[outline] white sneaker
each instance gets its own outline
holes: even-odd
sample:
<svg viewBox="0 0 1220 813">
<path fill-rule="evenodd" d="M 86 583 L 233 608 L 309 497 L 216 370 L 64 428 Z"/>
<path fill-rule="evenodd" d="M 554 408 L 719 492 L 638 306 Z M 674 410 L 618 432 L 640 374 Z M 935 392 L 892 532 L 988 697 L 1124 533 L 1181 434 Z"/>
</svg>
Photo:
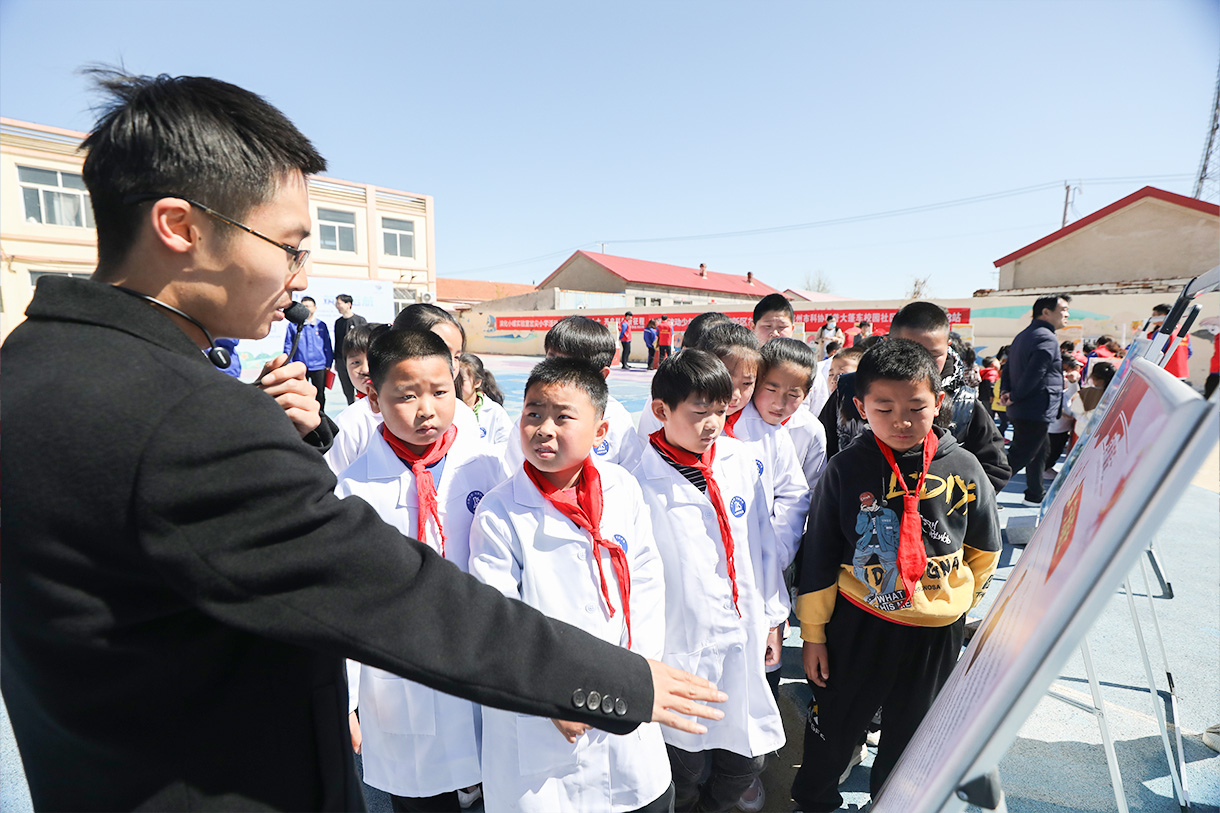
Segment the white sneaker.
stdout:
<svg viewBox="0 0 1220 813">
<path fill-rule="evenodd" d="M 1202 741 L 1210 748 L 1215 751 L 1220 751 L 1220 724 L 1216 724 L 1208 727 L 1202 735 Z"/>
<path fill-rule="evenodd" d="M 858 750 L 852 754 L 849 764 L 839 779 L 839 785 L 847 780 L 850 775 L 853 768 L 857 765 L 861 764 L 868 754 L 867 747 L 865 744 L 860 744 Z"/>
<path fill-rule="evenodd" d="M 755 777 L 751 784 L 743 794 L 736 806 L 745 813 L 760 813 L 764 807 L 766 798 L 763 783 L 760 775 Z"/>
<path fill-rule="evenodd" d="M 459 804 L 462 809 L 468 809 L 477 801 L 482 797 L 482 787 L 480 783 L 466 790 L 459 789 L 456 791 L 458 798 Z"/>
<path fill-rule="evenodd" d="M 875 731 L 870 731 L 866 737 L 866 744 L 876 748 L 879 744 L 881 733 L 880 729 Z"/>
</svg>

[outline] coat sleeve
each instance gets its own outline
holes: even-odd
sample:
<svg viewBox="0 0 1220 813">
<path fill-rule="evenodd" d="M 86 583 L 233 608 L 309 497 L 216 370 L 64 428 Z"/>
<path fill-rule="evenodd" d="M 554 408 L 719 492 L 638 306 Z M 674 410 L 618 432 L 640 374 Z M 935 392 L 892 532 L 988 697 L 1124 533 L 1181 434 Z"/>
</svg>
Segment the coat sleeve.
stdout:
<svg viewBox="0 0 1220 813">
<path fill-rule="evenodd" d="M 318 321 L 319 332 L 322 342 L 326 368 L 330 368 L 334 360 L 334 354 L 328 328 L 324 322 Z"/>
<path fill-rule="evenodd" d="M 1014 402 L 1023 401 L 1045 388 L 1048 374 L 1055 362 L 1059 357 L 1058 348 L 1054 340 L 1054 333 L 1040 339 L 1023 362 L 1020 380 L 1012 382 L 1011 397 Z"/>
<path fill-rule="evenodd" d="M 841 566 L 843 539 L 839 523 L 839 492 L 837 467 L 831 464 L 823 474 L 813 495 L 808 525 L 802 545 L 801 566 L 798 575 L 798 591 L 796 614 L 801 623 L 801 636 L 804 641 L 815 643 L 825 643 L 825 625 L 830 619 L 838 592 L 838 576 Z"/>
<path fill-rule="evenodd" d="M 986 479 L 978 478 L 977 497 L 968 516 L 968 523 L 962 547 L 963 560 L 973 573 L 975 587 L 971 607 L 976 606 L 985 594 L 997 565 L 1002 544 L 1000 523 L 995 493 Z"/>
<path fill-rule="evenodd" d="M 837 391 L 830 394 L 817 418 L 822 424 L 825 431 L 825 453 L 827 460 L 839 452 L 838 443 L 837 420 L 839 396 Z"/>
<path fill-rule="evenodd" d="M 477 581 L 417 541 L 406 538 L 384 523 L 364 500 L 335 497 L 336 480 L 318 454 L 301 443 L 284 412 L 262 393 L 211 386 L 195 390 L 171 409 L 141 451 L 132 510 L 141 545 L 168 585 L 203 613 L 242 631 L 378 667 L 458 697 L 523 713 L 577 720 L 622 734 L 651 717 L 654 692 L 646 660 L 547 617 Z M 573 708 L 572 695 L 576 688 L 593 689 L 625 699 L 628 713 L 616 718 Z M 242 414 L 217 433 L 217 414 Z"/>
<path fill-rule="evenodd" d="M 655 541 L 650 510 L 637 484 L 631 482 L 636 508 L 634 542 L 636 548 L 632 553 L 631 586 L 630 598 L 632 618 L 632 650 L 647 658 L 661 659 L 664 653 L 666 621 L 665 610 L 665 587 L 663 563 Z"/>
<path fill-rule="evenodd" d="M 1004 446 L 1004 441 L 990 415 L 981 401 L 976 399 L 963 445 L 965 449 L 973 454 L 981 465 L 988 480 L 997 493 L 1003 490 L 1011 477 L 1012 473 Z"/>
<path fill-rule="evenodd" d="M 781 572 L 793 561 L 804 531 L 810 503 L 810 490 L 790 436 L 786 431 L 775 432 L 774 487 L 772 515 Z"/>
<path fill-rule="evenodd" d="M 286 354 L 290 352 L 295 334 L 297 329 L 295 325 L 290 323 L 287 327 L 283 346 L 283 352 Z M 290 363 L 293 359 L 289 358 Z"/>
</svg>

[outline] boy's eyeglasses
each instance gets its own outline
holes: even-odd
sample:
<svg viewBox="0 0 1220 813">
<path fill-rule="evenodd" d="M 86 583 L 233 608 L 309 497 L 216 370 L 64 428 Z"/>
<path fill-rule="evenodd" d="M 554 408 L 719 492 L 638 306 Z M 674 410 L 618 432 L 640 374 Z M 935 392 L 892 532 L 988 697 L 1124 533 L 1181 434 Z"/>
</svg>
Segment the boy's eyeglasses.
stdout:
<svg viewBox="0 0 1220 813">
<path fill-rule="evenodd" d="M 304 266 L 310 255 L 310 250 L 291 246 L 276 240 L 258 231 L 220 213 L 203 204 L 180 195 L 158 194 L 131 195 L 124 200 L 124 204 L 133 204 L 170 197 L 186 201 L 190 205 L 223 222 L 247 232 L 280 248 L 289 254 L 292 259 L 290 268 L 294 273 L 300 271 Z"/>
</svg>

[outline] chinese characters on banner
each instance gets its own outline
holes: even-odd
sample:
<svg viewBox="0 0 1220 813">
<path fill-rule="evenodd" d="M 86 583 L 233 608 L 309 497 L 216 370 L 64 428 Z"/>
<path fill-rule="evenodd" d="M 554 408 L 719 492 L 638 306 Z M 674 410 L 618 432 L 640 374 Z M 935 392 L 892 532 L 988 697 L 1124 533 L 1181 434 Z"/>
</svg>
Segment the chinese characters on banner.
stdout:
<svg viewBox="0 0 1220 813">
<path fill-rule="evenodd" d="M 797 308 L 796 321 L 805 325 L 806 332 L 811 333 L 821 327 L 832 313 L 841 328 L 845 329 L 865 320 L 872 322 L 873 333 L 886 334 L 897 309 L 845 309 L 821 308 L 814 310 L 806 310 Z M 548 331 L 562 316 L 532 316 L 496 316 L 494 330 L 501 331 Z M 699 313 L 670 314 L 669 322 L 677 333 L 683 332 L 691 320 Z M 954 308 L 947 311 L 951 325 L 970 322 L 970 308 Z M 652 313 L 635 313 L 630 320 L 632 328 L 643 329 L 650 319 L 659 319 L 662 312 Z M 602 315 L 590 317 L 616 331 L 623 318 L 621 315 Z M 725 312 L 732 320 L 749 327 L 752 321 L 752 311 Z"/>
</svg>

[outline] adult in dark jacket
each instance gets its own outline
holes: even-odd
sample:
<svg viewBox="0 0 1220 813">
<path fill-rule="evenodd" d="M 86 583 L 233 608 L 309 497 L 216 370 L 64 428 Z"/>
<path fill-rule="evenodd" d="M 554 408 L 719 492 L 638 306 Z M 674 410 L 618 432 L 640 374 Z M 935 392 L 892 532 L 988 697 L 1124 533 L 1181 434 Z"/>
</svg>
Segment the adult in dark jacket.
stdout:
<svg viewBox="0 0 1220 813">
<path fill-rule="evenodd" d="M 356 810 L 363 805 L 348 740 L 344 656 L 479 702 L 626 733 L 648 718 L 690 729 L 674 710 L 711 715 L 694 701 L 719 697 L 707 684 L 547 618 L 466 576 L 425 547 L 396 533 L 364 501 L 334 497 L 335 480 L 310 440 L 325 428 L 299 363 L 264 371 L 261 388 L 222 375 L 200 351 L 214 335 L 261 338 L 305 283 L 303 242 L 311 226 L 305 174 L 322 170 L 325 162 L 281 113 L 241 88 L 205 78 L 134 78 L 108 74 L 102 80 L 116 100 L 88 139 L 84 176 L 96 211 L 99 263 L 94 280 L 43 278 L 21 324 L 3 344 L 3 571 L 0 680 L 36 808 L 49 810 L 170 809 Z"/>
<path fill-rule="evenodd" d="M 335 297 L 335 305 L 340 314 L 339 318 L 334 321 L 334 354 L 336 375 L 339 380 L 346 399 L 349 405 L 355 401 L 355 390 L 347 371 L 345 348 L 345 341 L 347 333 L 352 329 L 367 324 L 365 317 L 355 314 L 353 310 L 354 298 L 348 294 L 340 294 Z"/>
<path fill-rule="evenodd" d="M 1013 439 L 1008 450 L 1009 463 L 1014 474 L 1023 468 L 1026 472 L 1025 504 L 1040 504 L 1044 495 L 1043 476 L 1048 450 L 1048 430 L 1050 422 L 1060 415 L 1061 399 L 1064 384 L 1057 331 L 1065 326 L 1070 314 L 1070 296 L 1063 294 L 1038 298 L 1033 305 L 1033 317 L 1029 326 L 1016 336 L 1009 348 L 1008 360 L 1002 369 L 1000 386 L 1001 398 L 1013 427 Z"/>
</svg>

